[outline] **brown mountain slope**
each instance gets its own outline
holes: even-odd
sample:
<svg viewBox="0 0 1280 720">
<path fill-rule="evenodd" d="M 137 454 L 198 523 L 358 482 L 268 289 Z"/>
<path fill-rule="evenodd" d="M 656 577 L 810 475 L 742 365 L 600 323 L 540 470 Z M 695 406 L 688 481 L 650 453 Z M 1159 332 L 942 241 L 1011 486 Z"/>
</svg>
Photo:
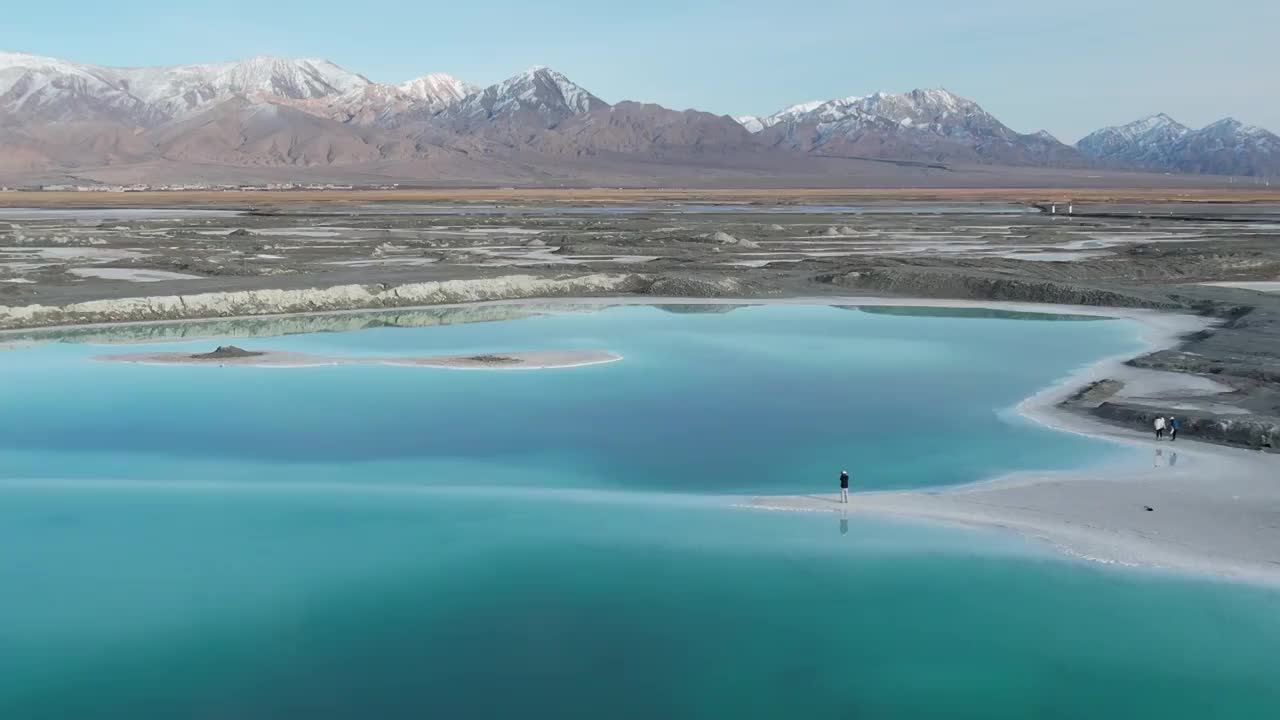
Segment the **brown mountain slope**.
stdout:
<svg viewBox="0 0 1280 720">
<path fill-rule="evenodd" d="M 317 116 L 289 106 L 267 102 L 253 102 L 242 97 L 225 102 L 193 118 L 164 126 L 147 134 L 160 156 L 169 160 L 245 166 L 287 165 L 304 167 L 366 163 L 383 159 L 383 138 L 375 131 Z"/>
<path fill-rule="evenodd" d="M 731 118 L 692 110 L 674 111 L 655 104 L 644 104 L 626 101 L 567 119 L 557 127 L 535 135 L 530 139 L 529 146 L 541 152 L 559 155 L 588 156 L 603 152 L 619 153 L 647 157 L 674 159 L 684 157 L 691 160 L 702 155 L 758 151 L 762 147 L 741 125 Z"/>
</svg>

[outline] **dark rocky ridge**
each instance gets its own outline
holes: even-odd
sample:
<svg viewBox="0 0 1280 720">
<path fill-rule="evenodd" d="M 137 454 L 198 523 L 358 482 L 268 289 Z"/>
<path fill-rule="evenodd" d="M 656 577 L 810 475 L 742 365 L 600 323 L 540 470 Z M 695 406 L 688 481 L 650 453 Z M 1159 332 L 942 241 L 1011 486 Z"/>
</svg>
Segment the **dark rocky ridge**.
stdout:
<svg viewBox="0 0 1280 720">
<path fill-rule="evenodd" d="M 211 360 L 255 357 L 264 355 L 265 353 L 257 351 L 248 351 L 233 345 L 219 346 L 213 351 L 206 353 L 190 355 L 190 358 L 201 360 Z"/>
</svg>

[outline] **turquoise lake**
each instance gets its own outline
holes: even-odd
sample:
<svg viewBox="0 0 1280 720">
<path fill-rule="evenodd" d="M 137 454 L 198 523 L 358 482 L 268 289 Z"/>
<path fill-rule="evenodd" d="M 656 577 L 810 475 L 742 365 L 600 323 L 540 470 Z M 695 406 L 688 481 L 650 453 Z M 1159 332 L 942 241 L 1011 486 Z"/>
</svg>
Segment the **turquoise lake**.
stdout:
<svg viewBox="0 0 1280 720">
<path fill-rule="evenodd" d="M 1010 410 L 1023 398 L 1102 357 L 1140 351 L 1132 323 L 970 312 L 804 306 L 669 308 L 632 306 L 547 313 L 507 321 L 121 346 L 50 342 L 0 351 L 0 718 L 812 717 L 817 718 L 1259 718 L 1279 709 L 1280 592 L 1073 563 L 1012 534 L 818 514 L 763 512 L 732 507 L 733 495 L 834 491 L 839 470 L 849 469 L 855 490 L 943 487 L 1012 472 L 1148 463 L 1145 453 L 1039 427 Z M 201 352 L 229 342 L 251 349 L 385 357 L 556 349 L 611 350 L 625 356 L 619 363 L 557 370 L 472 371 L 370 366 L 287 368 L 144 366 L 98 362 L 99 354 L 153 350 Z"/>
</svg>

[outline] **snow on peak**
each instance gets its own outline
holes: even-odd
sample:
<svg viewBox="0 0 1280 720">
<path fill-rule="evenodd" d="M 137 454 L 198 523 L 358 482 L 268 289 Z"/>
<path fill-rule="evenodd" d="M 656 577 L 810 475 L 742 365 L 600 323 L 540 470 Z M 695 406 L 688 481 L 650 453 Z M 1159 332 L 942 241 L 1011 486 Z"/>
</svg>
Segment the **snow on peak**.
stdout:
<svg viewBox="0 0 1280 720">
<path fill-rule="evenodd" d="M 13 68 L 52 70 L 69 73 L 79 71 L 83 66 L 54 58 L 23 53 L 0 51 L 0 71 L 7 70 Z"/>
<path fill-rule="evenodd" d="M 734 118 L 737 122 L 751 132 L 755 134 L 775 125 L 802 117 L 822 106 L 827 102 L 819 100 L 796 104 L 767 116 L 742 115 Z"/>
<path fill-rule="evenodd" d="M 24 76 L 40 78 L 46 76 L 78 79 L 74 84 L 65 81 L 47 83 L 64 96 L 73 92 L 91 97 L 128 96 L 134 103 L 150 107 L 150 112 L 165 117 L 178 117 L 239 95 L 264 95 L 297 100 L 334 96 L 355 92 L 370 84 L 368 80 L 322 59 L 289 59 L 261 56 L 237 62 L 212 64 L 125 68 L 91 66 L 16 54 L 2 54 L 0 61 L 0 93 Z"/>
<path fill-rule="evenodd" d="M 571 115 L 584 114 L 594 109 L 608 106 L 603 101 L 555 70 L 542 66 L 537 66 L 470 96 L 462 104 L 461 113 L 472 118 L 491 118 L 518 113 L 532 113 L 543 118 L 546 123 L 554 124 Z"/>
<path fill-rule="evenodd" d="M 26 114 L 47 121 L 98 119 L 105 117 L 141 122 L 154 120 L 152 111 L 117 82 L 108 69 L 29 54 L 0 52 L 0 110 L 16 114 Z"/>
<path fill-rule="evenodd" d="M 207 66 L 213 72 L 211 83 L 217 89 L 234 93 L 265 93 L 295 99 L 302 99 L 350 93 L 371 84 L 364 76 L 349 72 L 326 60 L 314 59 L 299 59 L 295 60 L 261 56 L 250 60 L 225 66 Z"/>
<path fill-rule="evenodd" d="M 1200 130 L 1198 134 L 1209 136 L 1216 136 L 1237 142 L 1250 144 L 1263 142 L 1269 145 L 1280 142 L 1276 135 L 1261 127 L 1246 124 L 1234 118 L 1228 117 L 1211 124 Z"/>
<path fill-rule="evenodd" d="M 734 120 L 751 133 L 758 133 L 764 130 L 766 126 L 763 118 L 756 116 L 745 115 L 734 117 Z"/>
<path fill-rule="evenodd" d="M 417 100 L 425 101 L 429 104 L 443 107 L 457 102 L 477 91 L 478 89 L 450 75 L 443 73 L 431 73 L 402 83 L 395 88 L 399 91 Z"/>
<path fill-rule="evenodd" d="M 865 109 L 875 114 L 899 121 L 909 119 L 916 123 L 978 109 L 977 105 L 944 89 L 917 89 L 906 93 L 893 94 L 880 92 L 866 99 L 862 104 Z"/>
<path fill-rule="evenodd" d="M 1161 153 L 1163 148 L 1191 134 L 1192 130 L 1174 120 L 1164 113 L 1158 113 L 1121 126 L 1106 127 L 1093 133 L 1078 142 L 1077 147 L 1086 154 L 1097 157 L 1122 157 L 1126 159 L 1140 159 L 1145 163 L 1150 158 Z"/>
<path fill-rule="evenodd" d="M 786 122 L 813 120 L 825 124 L 839 123 L 855 117 L 864 119 L 883 119 L 905 127 L 927 125 L 947 116 L 982 111 L 976 104 L 944 89 L 931 89 L 897 93 L 879 92 L 865 96 L 852 96 L 826 101 L 812 101 L 791 106 L 759 120 L 765 128 Z"/>
<path fill-rule="evenodd" d="M 1280 156 L 1280 138 L 1264 129 L 1246 125 L 1233 118 L 1225 118 L 1198 130 L 1191 129 L 1162 114 L 1156 114 L 1122 126 L 1104 128 L 1082 139 L 1076 146 L 1088 156 L 1126 162 L 1142 166 L 1199 172 L 1209 171 L 1223 173 L 1256 174 L 1274 160 L 1265 159 Z"/>
<path fill-rule="evenodd" d="M 1135 136 L 1142 135 L 1157 130 L 1167 128 L 1186 128 L 1165 113 L 1157 113 L 1124 126 L 1120 128 Z"/>
<path fill-rule="evenodd" d="M 597 104 L 603 104 L 594 96 L 559 72 L 545 66 L 535 66 L 516 78 L 522 96 L 536 95 L 543 86 L 553 87 L 567 107 L 575 113 L 586 113 Z"/>
<path fill-rule="evenodd" d="M 823 105 L 826 101 L 817 100 L 801 103 L 793 105 L 781 111 L 779 114 L 799 115 L 809 112 Z"/>
<path fill-rule="evenodd" d="M 54 77 L 75 77 L 83 80 L 101 83 L 105 81 L 94 73 L 95 68 L 53 58 L 22 53 L 0 52 L 0 95 L 5 93 L 24 77 L 35 77 L 37 84 L 45 85 Z"/>
<path fill-rule="evenodd" d="M 1258 130 L 1258 128 L 1250 128 L 1235 118 L 1227 117 L 1210 124 L 1203 129 L 1202 132 L 1235 133 L 1244 132 L 1250 130 Z"/>
</svg>

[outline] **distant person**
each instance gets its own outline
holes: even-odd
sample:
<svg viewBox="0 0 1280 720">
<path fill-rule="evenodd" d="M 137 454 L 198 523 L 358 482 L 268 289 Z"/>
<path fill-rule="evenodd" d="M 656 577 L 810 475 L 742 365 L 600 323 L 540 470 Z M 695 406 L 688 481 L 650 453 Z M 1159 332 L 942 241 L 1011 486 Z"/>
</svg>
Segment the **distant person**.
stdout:
<svg viewBox="0 0 1280 720">
<path fill-rule="evenodd" d="M 846 504 L 848 503 L 849 476 L 847 472 L 842 470 L 840 477 L 840 487 L 841 503 Z"/>
<path fill-rule="evenodd" d="M 1180 424 L 1179 421 L 1175 416 L 1171 416 L 1168 421 L 1168 426 L 1170 434 L 1170 440 L 1175 442 Z"/>
<path fill-rule="evenodd" d="M 1162 415 L 1154 419 L 1155 438 L 1160 441 L 1163 437 L 1166 425 L 1166 420 Z"/>
</svg>

